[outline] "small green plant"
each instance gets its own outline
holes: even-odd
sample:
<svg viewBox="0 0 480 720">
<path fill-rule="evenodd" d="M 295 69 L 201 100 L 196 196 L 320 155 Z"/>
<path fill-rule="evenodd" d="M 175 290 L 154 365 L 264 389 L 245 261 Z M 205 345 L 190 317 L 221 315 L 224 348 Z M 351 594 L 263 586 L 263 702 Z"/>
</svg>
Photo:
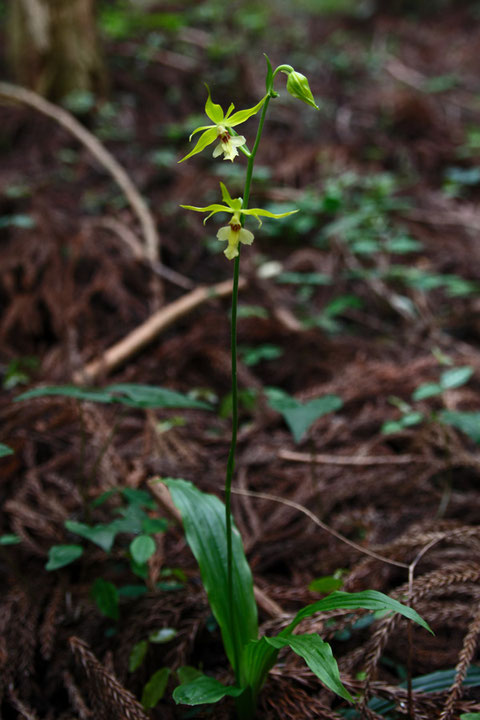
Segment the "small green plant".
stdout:
<svg viewBox="0 0 480 720">
<path fill-rule="evenodd" d="M 382 427 L 382 433 L 391 434 L 418 425 L 426 420 L 435 421 L 451 425 L 468 434 L 474 442 L 480 442 L 480 429 L 478 423 L 480 412 L 463 412 L 443 410 L 433 411 L 428 415 L 417 409 L 409 403 L 399 398 L 393 397 L 389 401 L 400 410 L 401 415 L 399 419 L 385 422 Z M 469 366 L 451 367 L 442 372 L 438 381 L 419 385 L 412 394 L 412 401 L 417 402 L 442 395 L 445 391 L 463 386 L 469 381 L 473 374 L 473 368 Z"/>
<path fill-rule="evenodd" d="M 307 78 L 288 65 L 280 65 L 274 71 L 267 57 L 266 94 L 254 107 L 234 113 L 233 102 L 226 112 L 212 101 L 208 86 L 205 112 L 212 124 L 198 127 L 189 138 L 200 132 L 200 137 L 194 147 L 180 162 L 195 155 L 211 144 L 215 144 L 213 155 L 232 162 L 242 153 L 247 159 L 243 197 L 232 198 L 224 183 L 220 182 L 222 202 L 206 206 L 182 205 L 185 209 L 208 214 L 205 220 L 217 213 L 225 213 L 231 216 L 228 224 L 217 231 L 217 240 L 228 243 L 224 255 L 234 262 L 231 322 L 232 412 L 232 435 L 226 470 L 225 491 L 225 506 L 217 497 L 202 492 L 188 481 L 171 478 L 163 479 L 182 517 L 186 539 L 197 561 L 212 612 L 220 628 L 225 651 L 235 676 L 235 684 L 225 685 L 214 678 L 201 673 L 186 678 L 174 691 L 175 702 L 191 705 L 214 703 L 227 696 L 234 697 L 239 720 L 251 720 L 255 715 L 258 695 L 269 671 L 276 662 L 280 649 L 288 647 L 300 656 L 325 686 L 350 703 L 354 700 L 341 682 L 338 667 L 330 647 L 318 634 L 293 634 L 301 621 L 315 613 L 328 610 L 365 608 L 375 611 L 396 611 L 427 628 L 426 624 L 414 610 L 376 591 L 349 594 L 337 591 L 305 608 L 276 636 L 258 636 L 257 608 L 253 590 L 253 581 L 240 536 L 231 515 L 231 493 L 234 474 L 238 424 L 237 352 L 238 281 L 241 246 L 253 244 L 253 232 L 244 228 L 245 220 L 252 216 L 261 224 L 260 216 L 275 219 L 293 216 L 296 210 L 281 212 L 249 207 L 249 203 L 255 158 L 259 146 L 270 101 L 279 95 L 274 89 L 274 81 L 279 72 L 287 74 L 287 91 L 294 97 L 317 109 Z M 269 404 L 283 415 L 295 438 L 298 442 L 316 418 L 341 406 L 340 397 L 328 396 L 302 404 L 279 389 L 271 389 L 266 391 Z M 250 151 L 244 135 L 238 135 L 234 128 L 260 112 L 256 138 Z"/>
<path fill-rule="evenodd" d="M 88 541 L 101 548 L 105 553 L 110 554 L 119 535 L 135 536 L 121 545 L 124 557 L 134 575 L 147 582 L 149 573 L 148 568 L 148 560 L 156 552 L 155 535 L 162 533 L 167 529 L 168 524 L 165 519 L 150 516 L 147 511 L 154 511 L 157 507 L 155 502 L 148 492 L 131 488 L 122 488 L 108 491 L 92 503 L 97 507 L 116 494 L 120 494 L 124 504 L 114 509 L 116 517 L 108 523 L 99 523 L 92 525 L 76 520 L 65 520 L 65 528 L 70 533 Z M 119 600 L 122 594 L 129 596 L 138 594 L 134 586 L 126 586 L 126 593 L 111 582 L 99 576 L 94 582 L 91 589 L 91 596 L 103 614 L 113 620 L 119 620 Z M 57 570 L 70 564 L 80 558 L 84 552 L 83 545 L 76 544 L 55 545 L 50 548 L 46 569 L 50 571 Z"/>
</svg>

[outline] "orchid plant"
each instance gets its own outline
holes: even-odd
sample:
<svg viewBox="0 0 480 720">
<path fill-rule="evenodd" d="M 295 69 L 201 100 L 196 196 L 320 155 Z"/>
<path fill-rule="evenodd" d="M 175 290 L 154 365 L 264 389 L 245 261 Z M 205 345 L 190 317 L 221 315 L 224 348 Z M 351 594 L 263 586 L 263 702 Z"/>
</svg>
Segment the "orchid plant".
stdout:
<svg viewBox="0 0 480 720">
<path fill-rule="evenodd" d="M 288 65 L 280 65 L 274 71 L 267 56 L 266 94 L 254 107 L 234 113 L 233 102 L 226 112 L 212 101 L 209 87 L 205 109 L 206 115 L 215 124 L 197 128 L 190 137 L 202 132 L 195 146 L 180 162 L 192 157 L 211 144 L 218 142 L 212 154 L 234 162 L 240 151 L 247 159 L 243 198 L 232 198 L 224 183 L 220 183 L 223 203 L 215 203 L 204 207 L 181 205 L 185 209 L 208 214 L 204 221 L 220 212 L 231 214 L 230 222 L 217 231 L 218 240 L 227 242 L 226 257 L 234 261 L 231 324 L 232 412 L 232 435 L 226 469 L 225 505 L 217 497 L 202 492 L 186 480 L 169 478 L 161 480 L 169 489 L 174 503 L 181 513 L 187 541 L 199 565 L 203 584 L 214 616 L 219 625 L 226 654 L 234 672 L 236 682 L 226 686 L 214 678 L 188 668 L 179 669 L 180 684 L 173 695 L 176 702 L 191 705 L 214 703 L 226 696 L 234 697 L 237 715 L 242 720 L 251 720 L 255 715 L 258 695 L 282 648 L 288 647 L 300 656 L 325 686 L 350 703 L 355 701 L 341 681 L 337 664 L 330 647 L 318 634 L 293 634 L 301 621 L 320 611 L 364 608 L 374 611 L 397 612 L 429 629 L 424 620 L 412 609 L 378 592 L 369 590 L 358 593 L 334 592 L 318 602 L 303 608 L 279 634 L 273 637 L 258 637 L 257 607 L 254 594 L 252 574 L 245 555 L 242 542 L 231 515 L 231 494 L 235 465 L 238 422 L 237 357 L 237 315 L 240 251 L 240 245 L 251 245 L 254 239 L 253 233 L 243 227 L 246 216 L 253 216 L 261 223 L 260 217 L 279 219 L 298 211 L 276 214 L 260 208 L 248 208 L 255 161 L 270 101 L 279 95 L 274 89 L 274 81 L 280 71 L 287 75 L 286 90 L 294 97 L 317 109 L 307 78 Z M 234 128 L 260 112 L 256 138 L 250 151 L 244 135 L 237 135 Z"/>
</svg>

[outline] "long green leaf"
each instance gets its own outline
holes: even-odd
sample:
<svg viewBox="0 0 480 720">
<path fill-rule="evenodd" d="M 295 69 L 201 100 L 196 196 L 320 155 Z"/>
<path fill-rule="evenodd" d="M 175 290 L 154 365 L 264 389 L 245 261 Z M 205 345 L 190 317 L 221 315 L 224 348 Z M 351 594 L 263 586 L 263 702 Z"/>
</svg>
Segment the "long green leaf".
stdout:
<svg viewBox="0 0 480 720">
<path fill-rule="evenodd" d="M 227 569 L 227 551 L 224 504 L 216 497 L 202 492 L 191 483 L 184 480 L 167 478 L 162 480 L 170 490 L 173 501 L 182 516 L 187 541 L 199 565 L 203 584 L 213 613 L 220 627 L 225 650 L 232 667 L 236 670 L 234 649 L 236 645 L 240 655 L 244 646 L 251 640 L 258 639 L 257 609 L 253 591 L 253 581 L 239 532 L 233 524 L 232 550 L 233 556 L 233 587 L 234 607 L 230 608 L 228 596 Z"/>
<path fill-rule="evenodd" d="M 67 397 L 81 401 L 85 401 L 101 403 L 115 403 L 138 408 L 186 408 L 211 409 L 209 405 L 178 392 L 165 388 L 154 386 L 136 384 L 123 383 L 108 386 L 102 389 L 77 387 L 72 385 L 39 387 L 26 392 L 15 398 L 16 401 L 26 400 L 48 396 L 56 396 Z"/>
<path fill-rule="evenodd" d="M 375 611 L 390 611 L 397 612 L 403 616 L 419 624 L 430 632 L 432 632 L 429 626 L 415 610 L 380 592 L 373 590 L 368 590 L 357 593 L 349 593 L 341 591 L 337 591 L 332 593 L 318 602 L 308 605 L 298 612 L 294 619 L 280 634 L 282 636 L 288 635 L 304 619 L 310 617 L 318 612 L 323 612 L 340 609 L 367 609 Z"/>
<path fill-rule="evenodd" d="M 297 654 L 303 658 L 308 666 L 321 681 L 325 686 L 349 702 L 353 702 L 353 699 L 341 682 L 338 666 L 329 644 L 322 640 L 318 634 L 306 634 L 304 635 L 289 635 L 285 637 L 280 636 L 271 638 L 267 637 L 265 639 L 269 644 L 278 649 L 288 646 Z"/>
<path fill-rule="evenodd" d="M 235 686 L 225 686 L 214 678 L 205 675 L 201 675 L 189 682 L 178 686 L 174 689 L 173 696 L 175 702 L 181 704 L 194 705 L 214 703 L 226 696 L 237 697 L 242 694 L 243 689 Z"/>
<path fill-rule="evenodd" d="M 270 669 L 275 665 L 279 650 L 268 643 L 264 636 L 259 639 L 250 641 L 244 648 L 241 665 L 243 670 L 242 685 L 249 686 L 255 700 L 263 684 Z"/>
</svg>

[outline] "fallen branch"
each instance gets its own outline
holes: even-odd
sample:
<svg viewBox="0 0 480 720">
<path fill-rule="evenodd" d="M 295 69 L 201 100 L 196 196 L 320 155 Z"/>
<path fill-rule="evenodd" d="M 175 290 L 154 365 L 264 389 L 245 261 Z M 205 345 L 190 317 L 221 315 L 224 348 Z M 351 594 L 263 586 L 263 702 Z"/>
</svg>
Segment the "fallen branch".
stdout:
<svg viewBox="0 0 480 720">
<path fill-rule="evenodd" d="M 421 456 L 408 455 L 390 456 L 348 456 L 308 453 L 302 453 L 286 450 L 281 450 L 278 455 L 279 458 L 295 462 L 310 463 L 318 464 L 366 466 L 379 465 L 388 465 L 418 463 L 426 462 Z"/>
<path fill-rule="evenodd" d="M 0 99 L 12 101 L 26 105 L 53 119 L 75 136 L 91 153 L 95 158 L 108 172 L 124 193 L 142 228 L 145 244 L 144 254 L 149 261 L 157 261 L 159 256 L 159 239 L 153 217 L 145 201 L 122 166 L 117 161 L 105 148 L 94 135 L 83 126 L 66 110 L 46 100 L 36 93 L 23 87 L 0 81 Z"/>
<path fill-rule="evenodd" d="M 199 287 L 158 311 L 120 341 L 108 349 L 98 358 L 88 363 L 85 367 L 74 374 L 74 382 L 81 384 L 92 382 L 101 375 L 106 375 L 123 363 L 150 343 L 165 329 L 181 317 L 187 314 L 205 302 L 211 299 L 230 295 L 232 291 L 232 281 L 228 280 L 212 286 Z M 246 281 L 240 278 L 239 287 L 245 287 Z"/>
</svg>

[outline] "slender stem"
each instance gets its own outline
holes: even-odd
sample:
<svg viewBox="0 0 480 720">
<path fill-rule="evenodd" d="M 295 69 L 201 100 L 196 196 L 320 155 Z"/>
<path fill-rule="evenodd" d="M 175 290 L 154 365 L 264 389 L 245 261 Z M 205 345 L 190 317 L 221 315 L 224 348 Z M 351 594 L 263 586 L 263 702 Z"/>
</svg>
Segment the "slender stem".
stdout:
<svg viewBox="0 0 480 720">
<path fill-rule="evenodd" d="M 233 644 L 235 664 L 234 670 L 238 679 L 240 661 L 238 644 L 236 640 L 236 624 L 234 614 L 233 564 L 232 537 L 231 494 L 231 487 L 234 473 L 238 426 L 238 392 L 237 369 L 237 318 L 238 296 L 239 262 L 239 255 L 234 260 L 233 284 L 231 317 L 231 368 L 232 390 L 232 428 L 231 441 L 227 464 L 225 487 L 226 535 L 227 547 L 227 584 L 230 619 L 230 632 L 233 639 Z"/>
<path fill-rule="evenodd" d="M 240 258 L 238 255 L 234 261 L 232 301 L 231 312 L 231 368 L 232 390 L 232 428 L 231 441 L 227 464 L 225 486 L 226 537 L 227 547 L 227 586 L 230 618 L 230 632 L 233 639 L 234 658 L 235 664 L 234 670 L 238 681 L 240 670 L 240 648 L 236 639 L 237 633 L 236 620 L 234 614 L 233 561 L 232 538 L 231 489 L 235 466 L 235 459 L 238 429 L 238 392 L 237 369 L 237 323 L 238 289 Z M 270 96 L 268 96 L 263 105 L 255 142 L 249 157 L 244 188 L 242 209 L 247 209 L 249 198 L 255 158 L 262 132 Z"/>
</svg>

